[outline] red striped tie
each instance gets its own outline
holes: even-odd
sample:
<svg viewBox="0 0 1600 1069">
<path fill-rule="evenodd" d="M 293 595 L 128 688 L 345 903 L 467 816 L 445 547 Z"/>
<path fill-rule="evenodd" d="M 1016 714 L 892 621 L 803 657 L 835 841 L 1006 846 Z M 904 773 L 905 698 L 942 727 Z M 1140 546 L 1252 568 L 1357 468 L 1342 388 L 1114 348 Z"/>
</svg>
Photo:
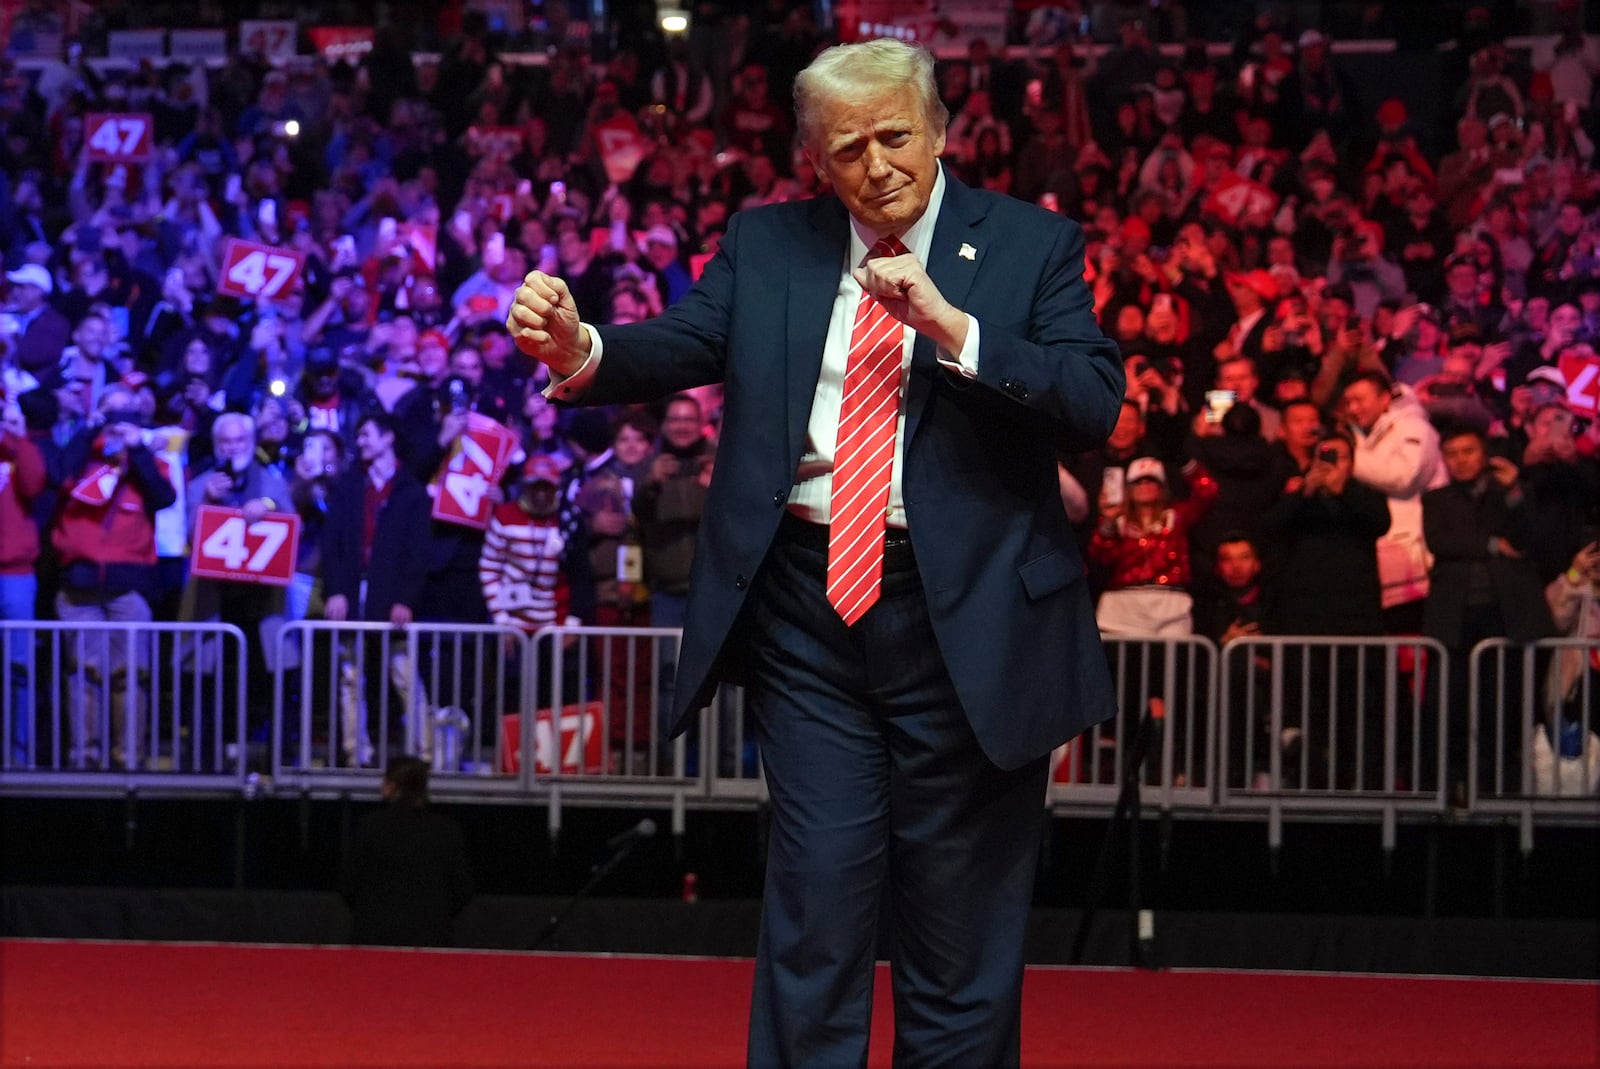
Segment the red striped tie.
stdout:
<svg viewBox="0 0 1600 1069">
<path fill-rule="evenodd" d="M 893 466 L 903 344 L 903 326 L 875 299 L 864 292 L 858 305 L 846 367 L 832 478 L 827 597 L 848 626 L 858 621 L 878 601 L 882 576 L 884 531 Z M 907 248 L 894 236 L 874 244 L 867 259 L 904 254 Z"/>
</svg>

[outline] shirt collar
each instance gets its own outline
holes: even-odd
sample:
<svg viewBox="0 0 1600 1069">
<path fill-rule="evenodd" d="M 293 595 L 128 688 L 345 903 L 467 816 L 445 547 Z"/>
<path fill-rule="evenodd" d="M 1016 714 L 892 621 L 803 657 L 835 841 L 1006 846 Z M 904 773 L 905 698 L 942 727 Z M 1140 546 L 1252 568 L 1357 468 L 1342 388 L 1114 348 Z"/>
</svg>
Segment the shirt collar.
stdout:
<svg viewBox="0 0 1600 1069">
<path fill-rule="evenodd" d="M 946 186 L 945 173 L 941 162 L 926 208 L 918 220 L 899 236 L 909 252 L 917 257 L 919 262 L 927 264 L 935 223 L 941 208 Z M 876 233 L 851 216 L 850 254 L 849 263 L 855 265 L 863 264 L 870 249 L 880 240 Z"/>
</svg>

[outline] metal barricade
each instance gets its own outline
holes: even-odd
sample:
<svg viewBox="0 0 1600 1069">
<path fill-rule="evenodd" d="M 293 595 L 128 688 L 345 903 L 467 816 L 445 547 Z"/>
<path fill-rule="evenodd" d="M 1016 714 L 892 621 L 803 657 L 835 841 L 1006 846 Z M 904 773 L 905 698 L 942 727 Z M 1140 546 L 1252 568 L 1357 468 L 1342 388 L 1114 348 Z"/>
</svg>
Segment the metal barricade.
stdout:
<svg viewBox="0 0 1600 1069">
<path fill-rule="evenodd" d="M 1093 727 L 1053 755 L 1050 800 L 1055 808 L 1089 807 L 1098 811 L 1114 805 L 1123 783 L 1128 758 L 1142 717 L 1149 712 L 1158 726 L 1155 749 L 1146 754 L 1142 781 L 1150 803 L 1160 809 L 1211 806 L 1210 770 L 1214 767 L 1214 696 L 1216 691 L 1217 649 L 1207 638 L 1195 636 L 1178 638 L 1105 637 L 1104 642 L 1120 711 L 1116 718 Z"/>
<path fill-rule="evenodd" d="M 504 720 L 526 708 L 525 693 L 534 669 L 529 640 L 518 629 L 496 625 L 415 623 L 400 629 L 385 623 L 299 621 L 286 624 L 280 633 L 272 690 L 275 710 L 271 760 L 275 787 L 312 792 L 371 786 L 392 757 L 409 754 L 431 762 L 434 792 L 440 795 L 513 795 L 526 785 L 516 760 L 517 744 L 506 742 Z"/>
<path fill-rule="evenodd" d="M 130 623 L 2 620 L 0 626 L 0 704 L 6 735 L 0 762 L 0 791 L 15 793 L 199 793 L 243 790 L 247 775 L 250 731 L 266 732 L 271 710 L 261 702 L 257 724 L 251 725 L 244 634 L 235 626 L 218 623 Z"/>
<path fill-rule="evenodd" d="M 1522 852 L 1531 852 L 1535 822 L 1600 824 L 1600 708 L 1600 638 L 1552 638 L 1523 646 L 1502 638 L 1482 641 L 1471 652 L 1469 672 L 1471 750 L 1468 803 L 1474 813 L 1518 817 Z"/>
<path fill-rule="evenodd" d="M 669 740 L 672 690 L 681 636 L 680 628 L 551 626 L 533 635 L 533 659 L 536 669 L 528 704 L 534 722 L 532 731 L 525 730 L 525 764 L 537 779 L 574 782 L 622 779 L 630 783 L 696 780 L 706 771 L 701 756 L 705 733 L 691 730 L 688 737 Z"/>
<path fill-rule="evenodd" d="M 1449 688 L 1448 654 L 1440 643 L 1423 637 L 1278 636 L 1237 639 L 1223 648 L 1218 729 L 1221 738 L 1217 798 L 1222 808 L 1266 810 L 1272 825 L 1269 836 L 1274 847 L 1281 841 L 1281 816 L 1286 811 L 1379 816 L 1384 820 L 1384 846 L 1393 848 L 1395 815 L 1401 811 L 1440 811 L 1446 806 Z"/>
</svg>

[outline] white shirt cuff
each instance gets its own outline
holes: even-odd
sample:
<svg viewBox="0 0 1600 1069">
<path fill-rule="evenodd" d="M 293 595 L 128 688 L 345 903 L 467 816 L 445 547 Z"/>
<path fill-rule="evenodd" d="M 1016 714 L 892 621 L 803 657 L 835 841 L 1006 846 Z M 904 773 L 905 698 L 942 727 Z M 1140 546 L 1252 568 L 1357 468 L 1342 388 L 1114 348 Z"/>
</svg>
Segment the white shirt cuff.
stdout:
<svg viewBox="0 0 1600 1069">
<path fill-rule="evenodd" d="M 563 376 L 550 368 L 550 384 L 542 391 L 545 398 L 568 401 L 575 400 L 583 394 L 596 374 L 603 355 L 603 343 L 597 331 L 588 323 L 580 323 L 580 327 L 588 333 L 591 345 L 588 359 L 570 376 Z"/>
<path fill-rule="evenodd" d="M 979 324 L 973 315 L 967 313 L 968 328 L 963 346 L 958 354 L 952 355 L 942 348 L 937 349 L 937 359 L 943 367 L 968 379 L 978 378 Z"/>
</svg>

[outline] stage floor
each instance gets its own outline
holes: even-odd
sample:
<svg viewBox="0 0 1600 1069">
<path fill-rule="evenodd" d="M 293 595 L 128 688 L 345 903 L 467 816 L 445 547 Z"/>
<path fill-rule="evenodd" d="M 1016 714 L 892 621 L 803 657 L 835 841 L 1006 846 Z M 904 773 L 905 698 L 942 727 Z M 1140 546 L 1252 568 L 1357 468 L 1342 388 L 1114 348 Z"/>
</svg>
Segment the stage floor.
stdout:
<svg viewBox="0 0 1600 1069">
<path fill-rule="evenodd" d="M 745 960 L 174 944 L 0 940 L 0 1067 L 186 1069 L 344 1067 L 462 1069 L 466 1067 L 710 1069 L 742 1065 L 751 963 Z M 1025 992 L 1024 1067 L 1271 1067 L 1412 1067 L 1565 1069 L 1600 1064 L 1600 983 L 1554 981 L 1056 968 L 1030 968 Z M 888 1066 L 892 1025 L 886 973 L 880 967 L 871 1066 Z"/>
</svg>

